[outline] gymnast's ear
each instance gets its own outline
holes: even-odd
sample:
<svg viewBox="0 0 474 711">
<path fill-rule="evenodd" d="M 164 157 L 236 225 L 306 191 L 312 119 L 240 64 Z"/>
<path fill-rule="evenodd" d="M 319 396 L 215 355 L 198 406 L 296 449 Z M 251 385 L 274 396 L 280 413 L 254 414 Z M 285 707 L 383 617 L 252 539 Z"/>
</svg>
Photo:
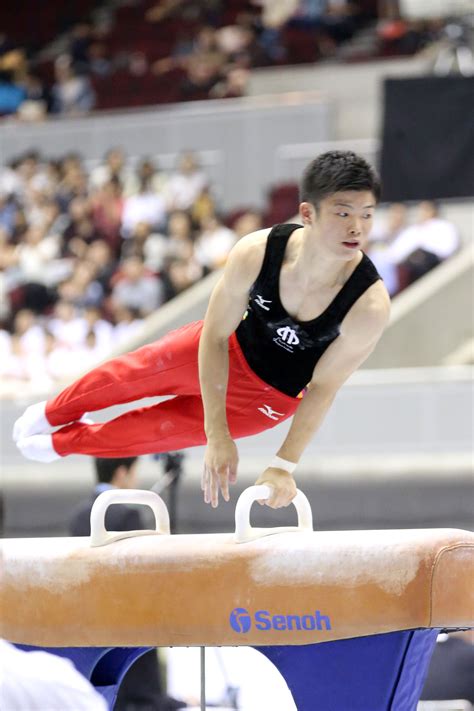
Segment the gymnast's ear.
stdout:
<svg viewBox="0 0 474 711">
<path fill-rule="evenodd" d="M 316 216 L 316 212 L 314 207 L 311 203 L 307 202 L 302 202 L 299 206 L 299 212 L 301 220 L 304 225 L 313 225 L 315 221 Z"/>
</svg>

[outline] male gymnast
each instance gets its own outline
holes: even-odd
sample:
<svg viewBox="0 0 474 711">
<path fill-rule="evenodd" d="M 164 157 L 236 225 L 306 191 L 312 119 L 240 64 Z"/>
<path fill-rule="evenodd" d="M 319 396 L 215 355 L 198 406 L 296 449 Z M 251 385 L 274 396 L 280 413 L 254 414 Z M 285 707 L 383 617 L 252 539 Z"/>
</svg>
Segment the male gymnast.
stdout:
<svg viewBox="0 0 474 711">
<path fill-rule="evenodd" d="M 272 509 L 288 505 L 297 493 L 293 473 L 304 450 L 322 422 L 340 387 L 371 353 L 389 319 L 389 296 L 371 260 L 362 251 L 372 224 L 373 213 L 381 192 L 378 178 L 366 161 L 352 152 L 330 151 L 314 159 L 306 168 L 301 180 L 299 214 L 302 224 L 283 224 L 251 233 L 239 241 L 231 251 L 223 273 L 211 295 L 205 319 L 177 329 L 157 341 L 98 366 L 50 400 L 30 406 L 14 425 L 13 438 L 26 458 L 48 462 L 74 453 L 102 457 L 122 457 L 169 451 L 206 444 L 202 481 L 205 501 L 217 507 L 220 493 L 229 501 L 229 483 L 236 482 L 238 455 L 235 439 L 264 431 L 294 415 L 289 431 L 276 454 L 256 483 L 270 485 L 273 494 L 266 502 Z M 154 406 L 137 408 L 101 425 L 81 421 L 85 413 L 151 396 L 175 396 Z"/>
</svg>

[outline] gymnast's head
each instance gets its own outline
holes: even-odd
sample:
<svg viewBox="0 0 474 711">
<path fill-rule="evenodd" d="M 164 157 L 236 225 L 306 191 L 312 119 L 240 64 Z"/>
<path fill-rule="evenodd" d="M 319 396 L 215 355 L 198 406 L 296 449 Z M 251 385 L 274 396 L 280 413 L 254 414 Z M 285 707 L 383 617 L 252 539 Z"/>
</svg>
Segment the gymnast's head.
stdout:
<svg viewBox="0 0 474 711">
<path fill-rule="evenodd" d="M 96 458 L 94 461 L 96 477 L 98 483 L 105 483 L 118 488 L 131 489 L 136 488 L 137 469 L 138 457 L 123 457 L 121 458 Z"/>
<path fill-rule="evenodd" d="M 350 151 L 330 151 L 316 157 L 305 169 L 300 184 L 300 217 L 305 227 L 318 235 L 332 252 L 337 251 L 338 255 L 349 258 L 354 250 L 364 246 L 371 228 L 374 209 L 380 198 L 381 188 L 377 174 L 364 158 Z"/>
</svg>

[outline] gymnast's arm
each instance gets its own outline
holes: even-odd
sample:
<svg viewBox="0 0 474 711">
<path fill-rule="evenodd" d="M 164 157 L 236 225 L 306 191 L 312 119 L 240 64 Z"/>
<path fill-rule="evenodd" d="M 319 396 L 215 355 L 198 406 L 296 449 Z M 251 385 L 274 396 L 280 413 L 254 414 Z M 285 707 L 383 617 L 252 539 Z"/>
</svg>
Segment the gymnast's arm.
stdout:
<svg viewBox="0 0 474 711">
<path fill-rule="evenodd" d="M 297 463 L 306 447 L 322 423 L 339 389 L 348 378 L 367 358 L 375 347 L 388 321 L 390 310 L 390 302 L 388 294 L 382 282 L 378 281 L 367 290 L 351 309 L 341 325 L 340 334 L 325 352 L 316 365 L 306 393 L 294 416 L 289 432 L 277 454 L 285 460 Z M 274 494 L 265 503 L 273 508 L 289 505 L 296 493 L 296 485 L 292 475 L 282 469 L 268 468 L 255 483 L 271 485 Z"/>
<path fill-rule="evenodd" d="M 257 277 L 262 265 L 266 241 L 269 230 L 260 230 L 241 239 L 231 251 L 223 275 L 212 292 L 204 322 L 199 348 L 199 378 L 204 411 L 204 423 L 207 442 L 202 481 L 205 501 L 215 507 L 218 503 L 218 495 L 219 487 L 225 500 L 229 499 L 228 483 L 235 483 L 237 471 L 238 455 L 236 446 L 230 435 L 226 413 L 226 398 L 228 379 L 228 338 L 235 331 L 241 320 L 247 306 L 250 287 Z"/>
</svg>

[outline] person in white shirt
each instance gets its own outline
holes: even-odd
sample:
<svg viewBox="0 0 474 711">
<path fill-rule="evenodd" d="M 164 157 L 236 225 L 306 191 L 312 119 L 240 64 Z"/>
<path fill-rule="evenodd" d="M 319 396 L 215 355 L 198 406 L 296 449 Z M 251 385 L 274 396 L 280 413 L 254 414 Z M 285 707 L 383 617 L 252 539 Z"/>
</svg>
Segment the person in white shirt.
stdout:
<svg viewBox="0 0 474 711">
<path fill-rule="evenodd" d="M 369 236 L 369 241 L 366 252 L 375 265 L 391 297 L 399 291 L 399 282 L 397 265 L 394 262 L 390 252 L 390 248 L 397 238 L 407 228 L 407 207 L 402 203 L 394 203 L 389 206 L 383 219 L 376 222 Z"/>
<path fill-rule="evenodd" d="M 192 152 L 186 152 L 181 155 L 178 166 L 178 170 L 170 177 L 165 189 L 168 210 L 189 210 L 194 204 L 208 184 L 208 179 L 204 172 L 199 168 L 195 157 Z"/>
<path fill-rule="evenodd" d="M 104 698 L 97 692 L 87 679 L 78 672 L 71 661 L 43 651 L 24 652 L 4 640 L 0 640 L 0 707 L 6 711 L 79 711 L 107 711 L 107 705 Z"/>
<path fill-rule="evenodd" d="M 195 247 L 195 256 L 200 265 L 208 269 L 213 270 L 219 268 L 225 264 L 229 253 L 237 240 L 235 233 L 224 225 L 216 215 L 212 215 L 205 220 L 203 224 L 203 230 L 196 242 Z"/>
<path fill-rule="evenodd" d="M 96 189 L 101 188 L 113 178 L 118 178 L 122 185 L 131 177 L 125 166 L 125 152 L 119 147 L 115 147 L 108 150 L 104 157 L 103 162 L 94 168 L 90 174 L 89 182 L 92 189 Z"/>
<path fill-rule="evenodd" d="M 159 228 L 165 221 L 167 213 L 166 204 L 164 196 L 154 191 L 149 180 L 143 180 L 138 193 L 130 196 L 125 201 L 122 217 L 122 233 L 125 238 L 129 238 L 136 226 L 140 223 L 148 223 L 152 229 Z"/>
<path fill-rule="evenodd" d="M 143 259 L 137 256 L 132 256 L 123 261 L 120 274 L 121 278 L 116 283 L 111 294 L 111 309 L 124 306 L 135 310 L 143 317 L 149 315 L 163 303 L 164 297 L 164 288 L 160 278 L 149 273 L 144 264 Z"/>
<path fill-rule="evenodd" d="M 64 300 L 59 300 L 54 307 L 54 314 L 48 324 L 48 330 L 60 344 L 70 349 L 74 349 L 83 345 L 88 329 L 87 321 L 80 315 L 78 310 L 71 302 Z"/>
<path fill-rule="evenodd" d="M 393 264 L 400 265 L 407 271 L 408 284 L 421 276 L 439 263 L 453 255 L 458 249 L 460 245 L 459 236 L 455 227 L 448 221 L 439 217 L 436 204 L 429 201 L 423 201 L 418 205 L 416 223 L 403 230 L 392 243 L 388 251 L 388 256 Z"/>
</svg>

